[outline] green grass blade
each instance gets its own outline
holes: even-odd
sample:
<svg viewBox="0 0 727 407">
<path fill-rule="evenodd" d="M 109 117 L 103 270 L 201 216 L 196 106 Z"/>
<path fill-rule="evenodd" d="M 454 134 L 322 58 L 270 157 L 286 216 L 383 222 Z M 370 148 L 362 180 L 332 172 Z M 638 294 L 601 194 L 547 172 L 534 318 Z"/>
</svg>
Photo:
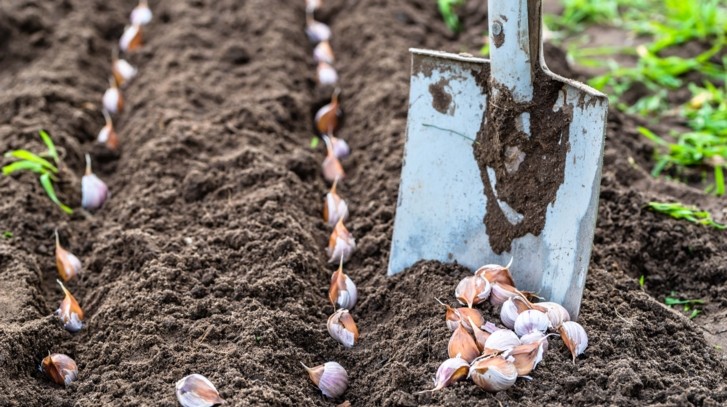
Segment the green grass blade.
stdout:
<svg viewBox="0 0 727 407">
<path fill-rule="evenodd" d="M 26 161 L 17 161 L 3 167 L 2 170 L 3 174 L 7 176 L 15 172 L 25 170 L 34 172 L 40 174 L 48 173 L 48 171 L 40 164 L 34 162 Z"/>
<path fill-rule="evenodd" d="M 57 173 L 58 169 L 52 164 L 48 161 L 27 150 L 13 150 L 6 153 L 4 157 L 9 157 L 18 158 L 18 159 L 36 163 L 53 172 L 53 173 Z"/>
<path fill-rule="evenodd" d="M 47 148 L 49 156 L 53 158 L 57 166 L 59 163 L 59 158 L 54 144 L 49 134 L 45 131 L 41 129 L 39 132 L 40 136 Z"/>
<path fill-rule="evenodd" d="M 725 187 L 723 169 L 721 165 L 717 165 L 714 169 L 715 185 L 715 193 L 717 196 L 721 196 L 725 194 Z"/>
<path fill-rule="evenodd" d="M 50 199 L 62 209 L 65 213 L 70 214 L 74 213 L 72 209 L 61 202 L 56 195 L 49 173 L 45 173 L 40 176 L 40 182 L 43 188 Z"/>
</svg>

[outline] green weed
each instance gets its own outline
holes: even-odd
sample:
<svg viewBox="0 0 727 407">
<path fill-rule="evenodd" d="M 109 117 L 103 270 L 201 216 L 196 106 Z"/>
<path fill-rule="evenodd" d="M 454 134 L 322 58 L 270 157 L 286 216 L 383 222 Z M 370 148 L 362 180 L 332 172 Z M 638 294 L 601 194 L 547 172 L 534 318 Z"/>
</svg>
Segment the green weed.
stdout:
<svg viewBox="0 0 727 407">
<path fill-rule="evenodd" d="M 690 222 L 707 226 L 720 230 L 725 230 L 727 226 L 714 221 L 711 215 L 708 211 L 704 211 L 692 206 L 687 206 L 680 203 L 649 202 L 648 207 L 653 211 L 667 215 L 675 219 L 682 219 Z"/>
<path fill-rule="evenodd" d="M 454 32 L 459 32 L 461 28 L 459 18 L 456 13 L 456 9 L 463 4 L 464 4 L 464 0 L 437 0 L 440 13 L 445 23 L 450 30 Z"/>
<path fill-rule="evenodd" d="M 674 292 L 672 291 L 669 296 L 665 297 L 664 303 L 668 306 L 672 307 L 676 305 L 681 305 L 684 312 L 690 312 L 689 318 L 692 319 L 694 318 L 702 312 L 698 307 L 706 303 L 705 301 L 700 299 L 683 299 L 676 297 Z"/>
</svg>

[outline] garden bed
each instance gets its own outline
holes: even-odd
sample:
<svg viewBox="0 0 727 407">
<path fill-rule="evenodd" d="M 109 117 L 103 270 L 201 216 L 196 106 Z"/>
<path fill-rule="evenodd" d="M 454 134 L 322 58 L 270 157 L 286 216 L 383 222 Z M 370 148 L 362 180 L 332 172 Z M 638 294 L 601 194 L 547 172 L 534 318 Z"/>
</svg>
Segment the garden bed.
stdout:
<svg viewBox="0 0 727 407">
<path fill-rule="evenodd" d="M 494 396 L 464 382 L 436 393 L 415 394 L 431 387 L 436 368 L 446 357 L 449 333 L 436 298 L 452 299 L 453 287 L 469 270 L 427 261 L 396 277 L 385 277 L 397 194 L 408 102 L 409 46 L 460 52 L 467 40 L 481 35 L 487 17 L 483 6 L 467 11 L 466 34 L 454 39 L 442 23 L 434 1 L 327 1 L 320 18 L 331 24 L 347 119 L 341 132 L 355 152 L 345 164 L 348 176 L 338 192 L 348 199 L 352 217 L 348 225 L 359 246 L 345 270 L 357 283 L 360 298 L 354 314 L 361 333 L 360 342 L 349 351 L 330 338 L 324 324 L 332 309 L 326 296 L 332 270 L 324 253 L 329 231 L 320 216 L 325 184 L 319 174 L 324 152 L 309 147 L 312 130 L 311 106 L 320 106 L 328 96 L 317 91 L 310 47 L 304 34 L 304 2 L 281 0 L 196 0 L 152 3 L 156 19 L 146 32 L 148 43 L 130 59 L 143 69 L 126 91 L 127 112 L 115 123 L 122 147 L 119 154 L 108 154 L 94 139 L 104 120 L 98 109 L 107 80 L 112 45 L 119 36 L 135 0 L 44 2 L 24 0 L 0 2 L 0 151 L 21 147 L 38 150 L 37 129 L 46 128 L 54 138 L 67 168 L 59 193 L 64 201 L 78 206 L 85 151 L 94 154 L 95 172 L 108 183 L 112 198 L 94 215 L 67 217 L 46 198 L 33 176 L 0 177 L 0 232 L 12 233 L 0 239 L 0 406 L 177 406 L 173 384 L 188 373 L 201 373 L 214 382 L 228 405 L 330 405 L 311 384 L 299 361 L 311 366 L 334 359 L 348 369 L 351 384 L 345 396 L 355 406 L 470 405 L 498 401 L 505 405 L 721 405 L 727 402 L 727 324 L 727 241 L 723 232 L 673 219 L 644 209 L 649 201 L 674 199 L 711 209 L 718 218 L 725 201 L 685 185 L 649 177 L 651 146 L 637 133 L 638 120 L 613 112 L 609 119 L 598 224 L 580 319 L 591 337 L 585 355 L 573 363 L 561 341 L 555 338 L 531 381 L 519 380 L 513 388 Z M 82 258 L 84 273 L 68 285 L 86 312 L 86 327 L 74 336 L 64 330 L 52 314 L 60 300 L 53 256 L 53 230 L 58 227 L 65 247 Z M 36 368 L 49 351 L 71 355 L 79 365 L 79 380 L 65 389 L 49 382 Z M 704 313 L 696 318 L 662 304 L 672 290 L 682 297 L 705 299 Z M 573 77 L 559 49 L 546 48 L 546 59 L 555 72 Z M 498 319 L 487 304 L 485 318 Z"/>
</svg>

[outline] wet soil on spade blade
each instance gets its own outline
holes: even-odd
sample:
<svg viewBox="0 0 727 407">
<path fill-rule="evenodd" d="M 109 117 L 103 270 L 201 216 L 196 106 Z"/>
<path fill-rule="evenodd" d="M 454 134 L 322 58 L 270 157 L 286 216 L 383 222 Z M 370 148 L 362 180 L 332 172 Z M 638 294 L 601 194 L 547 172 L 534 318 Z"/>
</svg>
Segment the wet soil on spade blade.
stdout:
<svg viewBox="0 0 727 407">
<path fill-rule="evenodd" d="M 123 148 L 119 155 L 107 154 L 93 140 L 104 121 L 98 109 L 107 80 L 110 51 L 135 1 L 0 1 L 0 150 L 23 147 L 38 151 L 37 129 L 46 127 L 55 138 L 64 162 L 59 196 L 78 207 L 84 152 L 93 152 L 96 173 L 109 184 L 113 196 L 96 214 L 65 216 L 47 200 L 33 176 L 0 177 L 0 233 L 0 262 L 0 406 L 177 406 L 173 384 L 188 373 L 201 373 L 214 382 L 229 405 L 332 406 L 310 383 L 299 362 L 314 365 L 335 359 L 348 369 L 351 384 L 344 397 L 355 406 L 477 405 L 722 405 L 727 402 L 725 353 L 706 340 L 704 326 L 727 307 L 727 250 L 723 233 L 662 217 L 643 209 L 647 201 L 676 199 L 717 209 L 722 202 L 682 185 L 651 179 L 647 174 L 651 149 L 636 135 L 634 119 L 615 114 L 610 116 L 598 226 L 580 320 L 591 336 L 586 354 L 573 363 L 560 339 L 552 339 L 544 361 L 528 380 L 519 380 L 511 390 L 492 395 L 465 381 L 441 392 L 416 394 L 429 388 L 438 364 L 447 357 L 448 332 L 435 296 L 453 303 L 453 287 L 469 271 L 459 266 L 425 262 L 394 278 L 384 276 L 397 194 L 407 108 L 410 46 L 459 51 L 466 39 L 480 36 L 486 13 L 482 5 L 467 11 L 467 33 L 458 39 L 446 32 L 433 1 L 327 1 L 321 16 L 332 25 L 347 121 L 340 134 L 353 146 L 353 156 L 344 163 L 349 175 L 339 190 L 351 206 L 350 228 L 359 246 L 346 271 L 358 283 L 360 299 L 353 313 L 361 332 L 360 344 L 346 351 L 327 335 L 325 323 L 331 309 L 326 296 L 332 270 L 323 251 L 329 232 L 319 215 L 326 186 L 318 172 L 323 151 L 310 149 L 311 107 L 324 101 L 315 85 L 309 45 L 303 33 L 304 4 L 285 0 L 197 0 L 150 3 L 156 14 L 143 49 L 130 57 L 141 73 L 125 90 L 127 110 L 115 120 Z M 58 227 L 63 245 L 83 259 L 83 275 L 68 285 L 86 312 L 86 327 L 76 335 L 66 333 L 52 315 L 62 296 L 54 280 L 53 229 Z M 79 379 L 65 389 L 49 382 L 36 368 L 47 352 L 67 353 L 79 364 Z M 670 290 L 709 301 L 704 314 L 693 320 L 661 303 Z M 570 75 L 559 51 L 550 47 L 547 57 L 554 71 Z M 497 321 L 497 314 L 487 305 L 482 309 L 488 319 Z M 636 280 L 645 274 L 645 290 Z"/>
</svg>

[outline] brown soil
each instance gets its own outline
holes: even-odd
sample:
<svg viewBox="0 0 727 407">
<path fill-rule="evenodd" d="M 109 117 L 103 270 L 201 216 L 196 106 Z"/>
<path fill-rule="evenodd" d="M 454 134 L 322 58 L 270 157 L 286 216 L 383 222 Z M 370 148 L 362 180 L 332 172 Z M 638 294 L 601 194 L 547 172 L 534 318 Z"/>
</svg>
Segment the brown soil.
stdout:
<svg viewBox="0 0 727 407">
<path fill-rule="evenodd" d="M 716 332 L 726 326 L 717 316 L 727 308 L 727 245 L 724 234 L 645 211 L 647 201 L 677 199 L 717 210 L 725 203 L 689 187 L 648 177 L 651 149 L 637 134 L 635 120 L 615 113 L 610 116 L 598 226 L 580 319 L 591 337 L 586 355 L 573 364 L 558 338 L 530 381 L 520 380 L 513 389 L 493 396 L 466 382 L 436 394 L 415 394 L 430 387 L 437 365 L 446 358 L 448 332 L 435 297 L 451 299 L 454 286 L 469 271 L 457 266 L 425 262 L 392 279 L 385 276 L 397 190 L 407 108 L 410 46 L 462 51 L 460 42 L 481 35 L 484 7 L 470 10 L 466 34 L 458 39 L 447 34 L 433 1 L 327 1 L 323 16 L 332 26 L 348 121 L 341 134 L 353 147 L 353 155 L 345 164 L 349 177 L 340 190 L 352 208 L 350 226 L 359 246 L 346 271 L 358 284 L 361 299 L 353 312 L 362 334 L 359 346 L 347 351 L 329 338 L 324 324 L 331 309 L 325 296 L 331 272 L 324 251 L 329 231 L 319 216 L 325 187 L 319 172 L 322 150 L 310 150 L 311 109 L 325 98 L 316 88 L 309 46 L 303 32 L 303 2 L 280 0 L 203 0 L 151 2 L 156 18 L 147 31 L 148 44 L 130 59 L 141 71 L 126 91 L 128 109 L 116 123 L 123 147 L 120 155 L 102 154 L 94 139 L 103 122 L 98 108 L 108 73 L 110 50 L 136 0 L 0 1 L 0 151 L 24 146 L 38 151 L 37 130 L 45 127 L 54 136 L 66 165 L 60 197 L 78 206 L 84 152 L 94 153 L 97 174 L 108 182 L 113 196 L 99 213 L 66 217 L 46 199 L 33 176 L 0 177 L 0 232 L 11 231 L 14 237 L 0 240 L 0 406 L 175 406 L 174 383 L 189 372 L 202 373 L 216 383 L 228 405 L 333 405 L 318 394 L 299 365 L 336 360 L 349 370 L 351 381 L 346 397 L 355 406 L 471 405 L 498 401 L 505 405 L 722 405 L 727 402 L 725 353 L 706 340 L 704 326 Z M 86 271 L 69 286 L 87 313 L 87 326 L 75 336 L 65 332 L 51 314 L 61 299 L 55 280 L 52 231 L 59 227 L 64 245 L 82 259 Z M 79 380 L 65 389 L 50 383 L 36 368 L 47 352 L 66 352 L 79 363 Z M 661 304 L 672 289 L 682 296 L 706 298 L 705 314 L 693 320 Z M 555 72 L 570 75 L 560 52 L 550 47 L 545 58 Z M 645 291 L 636 281 L 646 275 Z M 498 319 L 486 305 L 487 319 Z"/>
</svg>

